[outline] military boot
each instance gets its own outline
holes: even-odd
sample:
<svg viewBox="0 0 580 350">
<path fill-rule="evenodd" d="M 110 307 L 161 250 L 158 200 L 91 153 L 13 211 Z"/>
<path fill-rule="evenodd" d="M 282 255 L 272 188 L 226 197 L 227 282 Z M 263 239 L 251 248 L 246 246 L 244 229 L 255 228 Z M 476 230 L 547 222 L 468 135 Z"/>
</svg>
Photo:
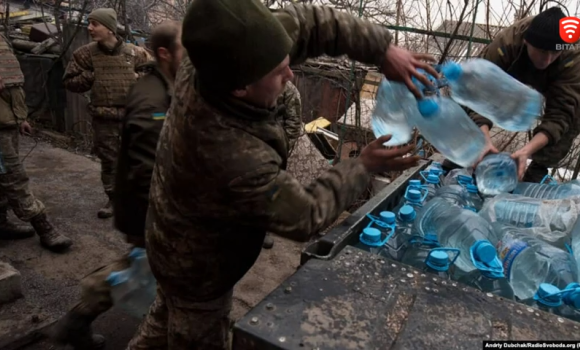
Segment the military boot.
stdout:
<svg viewBox="0 0 580 350">
<path fill-rule="evenodd" d="M 101 335 L 93 334 L 91 327 L 92 323 L 96 317 L 92 316 L 81 315 L 77 313 L 73 309 L 67 313 L 64 317 L 59 320 L 48 336 L 56 343 L 63 346 L 70 345 L 76 350 L 96 350 L 104 348 L 105 342 L 105 338 Z"/>
<path fill-rule="evenodd" d="M 264 240 L 262 248 L 265 249 L 270 249 L 273 247 L 274 243 L 274 242 L 273 238 L 272 238 L 270 233 L 267 233 Z"/>
<path fill-rule="evenodd" d="M 5 240 L 11 240 L 29 238 L 34 236 L 35 232 L 34 228 L 30 226 L 26 225 L 18 224 L 8 221 L 7 211 L 0 211 L 0 239 Z"/>
<path fill-rule="evenodd" d="M 31 223 L 40 238 L 40 242 L 42 246 L 50 250 L 57 252 L 64 250 L 72 245 L 71 239 L 58 233 L 47 219 L 45 214 L 41 214 L 34 217 L 31 221 Z"/>
<path fill-rule="evenodd" d="M 109 218 L 113 216 L 113 215 L 112 194 L 107 194 L 109 199 L 105 206 L 98 211 L 98 218 L 104 219 Z"/>
</svg>

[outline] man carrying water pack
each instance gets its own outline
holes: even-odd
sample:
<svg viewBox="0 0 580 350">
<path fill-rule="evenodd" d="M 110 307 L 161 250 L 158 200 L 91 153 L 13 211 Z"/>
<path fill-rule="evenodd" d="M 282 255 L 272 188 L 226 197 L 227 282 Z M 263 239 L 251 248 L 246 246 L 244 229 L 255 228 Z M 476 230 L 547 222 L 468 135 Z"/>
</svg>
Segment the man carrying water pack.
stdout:
<svg viewBox="0 0 580 350">
<path fill-rule="evenodd" d="M 284 9 L 271 12 L 258 0 L 194 0 L 189 8 L 183 23 L 183 43 L 188 53 L 177 74 L 174 99 L 160 137 L 152 180 L 146 234 L 149 263 L 159 285 L 157 297 L 128 349 L 227 349 L 233 288 L 257 260 L 267 231 L 296 240 L 304 241 L 336 220 L 340 213 L 362 194 L 369 184 L 370 173 L 406 169 L 417 164 L 418 157 L 405 157 L 413 147 L 388 150 L 381 145 L 391 138 L 382 137 L 364 148 L 357 159 L 343 160 L 308 186 L 303 186 L 285 170 L 289 144 L 283 128 L 276 120 L 277 99 L 293 76 L 289 66 L 323 54 L 333 56 L 348 55 L 351 59 L 378 65 L 387 78 L 404 82 L 418 95 L 410 77 L 417 76 L 425 85 L 430 83 L 416 69 L 422 68 L 436 75 L 434 69 L 420 59 L 433 59 L 427 55 L 413 54 L 392 44 L 389 30 L 332 8 L 289 3 Z"/>
<path fill-rule="evenodd" d="M 542 93 L 545 98 L 545 109 L 539 125 L 533 131 L 533 137 L 530 142 L 512 154 L 512 158 L 517 161 L 519 179 L 528 182 L 540 182 L 547 173 L 549 167 L 555 167 L 567 154 L 580 130 L 580 50 L 564 48 L 560 45 L 565 43 L 559 36 L 559 21 L 566 16 L 559 7 L 553 7 L 542 12 L 536 16 L 527 17 L 500 32 L 482 53 L 482 57 L 494 63 L 521 82 L 532 87 Z M 486 136 L 488 143 L 486 152 L 497 153 L 498 151 L 492 143 L 489 134 L 493 122 L 471 111 L 471 116 Z M 528 158 L 532 159 L 530 166 L 526 169 Z"/>
<path fill-rule="evenodd" d="M 113 205 L 115 213 L 115 227 L 126 235 L 128 242 L 135 246 L 145 248 L 144 229 L 148 203 L 149 187 L 155 159 L 158 137 L 165 120 L 165 115 L 172 99 L 173 82 L 182 57 L 183 49 L 181 42 L 181 24 L 173 22 L 165 22 L 154 28 L 150 36 L 152 50 L 157 61 L 146 63 L 136 68 L 144 76 L 132 86 L 128 93 L 123 122 L 122 135 L 116 174 Z M 91 332 L 91 324 L 100 315 L 112 307 L 111 286 L 106 280 L 111 272 L 124 270 L 129 267 L 130 261 L 126 255 L 120 259 L 98 269 L 83 278 L 81 282 L 81 299 L 56 325 L 52 333 L 53 340 L 58 343 L 71 345 L 76 349 L 88 350 L 103 348 L 105 339 L 101 336 Z"/>
</svg>

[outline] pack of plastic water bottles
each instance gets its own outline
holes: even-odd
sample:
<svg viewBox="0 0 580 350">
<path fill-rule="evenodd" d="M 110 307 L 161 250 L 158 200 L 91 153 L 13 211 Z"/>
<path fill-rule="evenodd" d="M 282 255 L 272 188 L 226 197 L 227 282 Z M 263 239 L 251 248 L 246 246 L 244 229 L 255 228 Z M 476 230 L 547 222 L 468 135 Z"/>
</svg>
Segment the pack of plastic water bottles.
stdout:
<svg viewBox="0 0 580 350">
<path fill-rule="evenodd" d="M 490 120 L 496 125 L 509 131 L 527 131 L 542 114 L 543 98 L 540 93 L 515 79 L 491 62 L 484 59 L 472 59 L 461 63 L 449 62 L 437 67 L 445 78 L 437 79 L 423 72 L 433 84 L 432 88 L 424 86 L 418 81 L 414 80 L 424 95 L 418 101 L 403 83 L 382 80 L 377 93 L 376 105 L 371 120 L 371 126 L 376 137 L 391 133 L 392 137 L 385 145 L 394 146 L 409 143 L 414 126 L 442 154 L 451 161 L 464 167 L 473 165 L 485 147 L 485 136 L 460 105 L 467 107 Z M 450 97 L 444 96 L 440 91 L 442 87 L 450 87 Z"/>
<path fill-rule="evenodd" d="M 487 293 L 493 293 L 560 316 L 580 321 L 580 286 L 579 282 L 580 256 L 580 182 L 576 180 L 564 183 L 532 183 L 518 182 L 516 164 L 507 153 L 487 155 L 474 169 L 457 169 L 445 174 L 439 163 L 432 163 L 421 175 L 422 180 L 410 180 L 400 203 L 390 211 L 380 212 L 378 216 L 368 215 L 371 221 L 361 234 L 357 247 L 409 265 L 441 277 L 458 281 Z"/>
</svg>

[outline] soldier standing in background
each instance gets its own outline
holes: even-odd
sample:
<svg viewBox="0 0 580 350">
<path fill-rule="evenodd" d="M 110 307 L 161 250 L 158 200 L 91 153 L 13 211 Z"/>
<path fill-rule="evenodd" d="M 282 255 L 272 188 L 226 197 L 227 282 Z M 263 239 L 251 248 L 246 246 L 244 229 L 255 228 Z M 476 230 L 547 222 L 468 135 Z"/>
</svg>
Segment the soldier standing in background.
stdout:
<svg viewBox="0 0 580 350">
<path fill-rule="evenodd" d="M 278 109 L 277 120 L 282 126 L 288 140 L 288 157 L 290 157 L 293 149 L 299 137 L 301 136 L 303 128 L 302 121 L 302 107 L 300 94 L 297 88 L 292 82 L 288 81 L 282 94 L 277 99 Z M 270 249 L 274 246 L 274 241 L 270 233 L 267 233 L 263 244 L 263 249 Z"/>
<path fill-rule="evenodd" d="M 179 23 L 166 22 L 154 28 L 151 34 L 151 46 L 157 62 L 150 62 L 138 68 L 146 74 L 130 89 L 128 94 L 116 175 L 114 204 L 116 228 L 126 235 L 127 241 L 135 246 L 145 248 L 145 220 L 148 204 L 149 186 L 155 160 L 157 140 L 165 119 L 165 114 L 170 105 L 175 75 L 181 61 L 183 50 L 181 43 L 181 27 Z M 55 326 L 52 337 L 55 342 L 63 344 L 71 344 L 75 349 L 84 350 L 98 349 L 104 346 L 104 336 L 92 333 L 91 324 L 99 315 L 112 308 L 111 287 L 106 280 L 111 272 L 123 270 L 129 267 L 130 262 L 126 254 L 118 260 L 100 268 L 85 277 L 81 282 L 81 299 Z"/>
<path fill-rule="evenodd" d="M 83 46 L 76 50 L 66 70 L 63 80 L 65 87 L 72 92 L 83 93 L 91 90 L 88 108 L 92 118 L 93 142 L 95 152 L 101 162 L 101 178 L 105 192 L 109 199 L 105 206 L 98 211 L 98 218 L 108 218 L 113 216 L 112 200 L 113 196 L 116 162 L 120 144 L 120 138 L 121 120 L 125 112 L 125 101 L 130 88 L 138 78 L 137 67 L 149 61 L 150 57 L 145 50 L 130 43 L 126 43 L 116 35 L 117 23 L 117 16 L 115 10 L 108 8 L 94 10 L 88 17 L 89 23 L 88 30 L 94 42 Z"/>
<path fill-rule="evenodd" d="M 36 232 L 40 237 L 41 245 L 53 251 L 60 252 L 72 245 L 72 241 L 57 232 L 47 218 L 44 204 L 34 196 L 29 187 L 29 179 L 19 157 L 19 134 L 29 134 L 33 131 L 27 120 L 28 112 L 25 100 L 25 94 L 23 89 L 24 79 L 19 63 L 6 39 L 0 34 L 0 161 L 4 168 L 0 175 L 0 238 L 6 238 L 10 239 L 31 237 Z M 9 206 L 20 220 L 31 223 L 34 231 L 22 225 L 17 225 L 8 221 L 7 215 Z"/>
</svg>

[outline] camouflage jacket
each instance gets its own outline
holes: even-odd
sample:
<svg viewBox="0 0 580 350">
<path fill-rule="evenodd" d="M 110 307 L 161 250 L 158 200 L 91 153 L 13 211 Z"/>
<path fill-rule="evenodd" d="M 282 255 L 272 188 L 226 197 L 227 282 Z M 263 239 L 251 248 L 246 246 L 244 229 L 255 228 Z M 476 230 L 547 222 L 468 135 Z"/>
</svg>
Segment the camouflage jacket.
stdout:
<svg viewBox="0 0 580 350">
<path fill-rule="evenodd" d="M 580 50 L 564 50 L 555 62 L 544 70 L 536 70 L 528 56 L 523 37 L 534 16 L 522 19 L 511 26 L 501 31 L 484 50 L 480 56 L 494 63 L 519 81 L 534 88 L 544 95 L 546 102 L 544 113 L 540 124 L 534 131 L 534 135 L 538 132 L 542 131 L 548 136 L 550 145 L 558 142 L 569 129 L 576 129 L 580 121 L 580 83 Z M 471 111 L 470 116 L 479 126 L 488 125 L 491 129 L 492 123 L 488 119 Z"/>
<path fill-rule="evenodd" d="M 289 154 L 290 154 L 297 140 L 302 134 L 303 127 L 302 120 L 302 105 L 299 91 L 292 82 L 287 82 L 285 89 L 278 99 L 277 102 L 279 110 L 278 111 L 277 119 L 284 129 L 289 143 Z"/>
<path fill-rule="evenodd" d="M 87 44 L 75 50 L 63 77 L 63 83 L 66 89 L 72 92 L 79 93 L 85 93 L 91 90 L 95 77 L 90 44 Z M 144 74 L 138 71 L 138 67 L 148 62 L 153 60 L 146 50 L 140 47 L 124 42 L 120 37 L 118 43 L 112 50 L 105 49 L 101 46 L 99 46 L 107 55 L 120 55 L 122 46 L 130 45 L 135 51 L 135 71 L 140 77 Z M 121 120 L 125 114 L 124 108 L 116 107 L 93 106 L 90 102 L 88 106 L 90 116 L 99 118 Z"/>
<path fill-rule="evenodd" d="M 150 183 L 154 165 L 158 138 L 165 119 L 165 115 L 170 105 L 173 92 L 173 83 L 157 67 L 155 63 L 149 63 L 139 69 L 146 74 L 133 85 L 127 96 L 126 113 L 123 123 L 121 142 L 118 164 L 116 173 L 114 206 L 115 215 L 114 219 L 116 228 L 125 234 L 132 236 L 144 237 L 146 212 L 147 213 Z"/>
<path fill-rule="evenodd" d="M 276 118 L 276 110 L 258 109 L 232 97 L 222 98 L 206 93 L 195 78 L 195 71 L 189 59 L 185 58 L 177 75 L 173 100 L 160 136 L 155 167 L 152 179 L 146 233 L 149 261 L 155 276 L 166 292 L 193 300 L 208 300 L 222 295 L 232 288 L 254 263 L 261 250 L 266 231 L 273 232 L 294 240 L 306 241 L 315 233 L 331 224 L 367 187 L 370 176 L 359 159 L 342 161 L 308 186 L 303 186 L 285 170 L 288 152 L 288 141 L 284 130 Z M 291 55 L 291 64 L 298 64 L 309 58 L 324 54 L 335 56 L 346 54 L 351 58 L 370 64 L 380 65 L 392 37 L 386 29 L 331 8 L 292 4 L 275 12 L 295 42 Z"/>
</svg>

